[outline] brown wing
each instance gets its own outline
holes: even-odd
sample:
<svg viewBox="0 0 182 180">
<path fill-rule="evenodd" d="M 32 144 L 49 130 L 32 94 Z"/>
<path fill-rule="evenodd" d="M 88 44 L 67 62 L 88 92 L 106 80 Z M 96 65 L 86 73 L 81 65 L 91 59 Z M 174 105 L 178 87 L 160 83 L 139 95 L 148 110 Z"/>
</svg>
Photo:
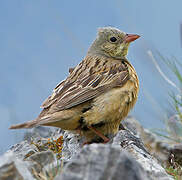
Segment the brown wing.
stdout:
<svg viewBox="0 0 182 180">
<path fill-rule="evenodd" d="M 119 60 L 92 58 L 87 57 L 84 61 L 77 66 L 66 80 L 61 82 L 54 90 L 53 94 L 43 103 L 42 108 L 49 108 L 52 104 L 56 105 L 56 111 L 65 110 L 63 109 L 68 109 L 75 106 L 90 100 L 96 97 L 114 87 L 123 86 L 129 78 L 128 70 L 126 65 L 121 63 L 121 61 Z"/>
<path fill-rule="evenodd" d="M 120 60 L 108 59 L 110 58 L 89 57 L 87 56 L 79 65 L 75 67 L 73 71 L 70 71 L 70 74 L 68 78 L 57 85 L 53 92 L 53 94 L 47 98 L 44 102 L 42 106 L 44 108 L 37 118 L 35 120 L 24 123 L 19 125 L 11 126 L 10 129 L 25 128 L 30 128 L 42 124 L 47 124 L 55 120 L 52 116 L 55 112 L 70 108 L 90 100 L 111 89 L 115 87 L 122 87 L 126 82 L 130 78 L 127 65 Z"/>
</svg>

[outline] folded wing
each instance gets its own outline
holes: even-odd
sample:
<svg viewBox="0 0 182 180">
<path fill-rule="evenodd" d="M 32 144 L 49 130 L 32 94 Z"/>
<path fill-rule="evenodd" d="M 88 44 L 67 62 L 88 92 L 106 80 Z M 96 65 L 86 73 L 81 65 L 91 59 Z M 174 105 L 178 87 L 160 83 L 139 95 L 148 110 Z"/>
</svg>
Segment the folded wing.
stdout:
<svg viewBox="0 0 182 180">
<path fill-rule="evenodd" d="M 87 58 L 87 59 L 78 65 L 66 80 L 61 82 L 54 90 L 53 94 L 43 103 L 42 107 L 47 108 L 54 104 L 56 111 L 59 111 L 71 108 L 75 106 L 90 100 L 111 89 L 115 87 L 123 86 L 129 78 L 128 70 L 126 65 L 118 62 L 112 63 L 112 60 L 105 61 L 102 59 L 91 59 Z M 103 62 L 105 64 L 103 67 Z M 87 68 L 85 64 L 87 64 Z"/>
</svg>

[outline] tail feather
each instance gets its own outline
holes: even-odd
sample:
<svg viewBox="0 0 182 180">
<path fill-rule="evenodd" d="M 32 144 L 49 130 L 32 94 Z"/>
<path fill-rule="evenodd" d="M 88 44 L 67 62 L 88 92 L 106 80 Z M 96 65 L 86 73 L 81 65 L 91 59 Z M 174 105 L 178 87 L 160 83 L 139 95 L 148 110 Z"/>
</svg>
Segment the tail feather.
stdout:
<svg viewBox="0 0 182 180">
<path fill-rule="evenodd" d="M 29 121 L 21 124 L 13 125 L 8 129 L 19 129 L 28 128 L 32 128 L 36 126 L 37 126 L 37 121 L 35 120 L 31 120 L 33 121 Z"/>
</svg>

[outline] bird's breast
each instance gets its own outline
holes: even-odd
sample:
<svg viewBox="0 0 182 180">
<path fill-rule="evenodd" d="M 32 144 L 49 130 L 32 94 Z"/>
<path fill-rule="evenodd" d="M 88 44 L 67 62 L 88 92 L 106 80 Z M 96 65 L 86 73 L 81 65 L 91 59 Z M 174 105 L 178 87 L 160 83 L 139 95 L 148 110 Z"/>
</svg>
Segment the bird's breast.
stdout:
<svg viewBox="0 0 182 180">
<path fill-rule="evenodd" d="M 120 122 L 124 117 L 126 117 L 131 108 L 133 107 L 137 99 L 138 95 L 138 86 L 135 81 L 134 82 L 132 78 L 126 82 L 124 86 L 120 87 L 114 88 L 94 99 L 93 103 L 93 107 L 92 110 L 85 114 L 89 120 L 88 120 L 90 125 L 91 124 L 96 123 L 97 119 L 100 123 L 101 121 L 108 122 L 112 122 L 116 121 Z"/>
</svg>

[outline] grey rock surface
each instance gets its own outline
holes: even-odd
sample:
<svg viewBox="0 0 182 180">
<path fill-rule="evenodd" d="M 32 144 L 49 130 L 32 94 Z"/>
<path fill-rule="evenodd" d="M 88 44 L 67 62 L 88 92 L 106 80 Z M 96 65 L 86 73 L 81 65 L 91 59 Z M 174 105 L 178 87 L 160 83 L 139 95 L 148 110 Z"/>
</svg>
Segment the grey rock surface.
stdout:
<svg viewBox="0 0 182 180">
<path fill-rule="evenodd" d="M 120 130 L 116 136 L 107 144 L 94 144 L 82 146 L 83 142 L 83 139 L 74 134 L 60 130 L 51 130 L 47 132 L 45 128 L 34 129 L 28 132 L 27 140 L 21 142 L 15 145 L 3 155 L 0 158 L 0 179 L 7 180 L 11 179 L 13 173 L 14 179 L 25 179 L 29 180 L 35 179 L 35 174 L 40 174 L 57 166 L 57 160 L 54 153 L 47 148 L 47 146 L 41 146 L 47 143 L 47 138 L 52 131 L 52 137 L 56 140 L 59 136 L 63 136 L 63 141 L 60 161 L 64 163 L 60 173 L 58 173 L 56 179 L 66 180 L 70 179 L 77 180 L 77 179 L 90 180 L 94 178 L 94 180 L 99 179 L 103 180 L 112 179 L 123 179 L 130 180 L 134 179 L 138 180 L 142 179 L 159 180 L 170 180 L 172 179 L 165 171 L 155 158 L 148 153 L 142 142 L 138 133 L 138 127 L 142 130 L 142 126 L 133 126 L 128 124 L 129 130 Z M 31 144 L 31 140 L 30 136 L 33 137 L 35 144 Z M 36 146 L 36 142 L 42 145 L 40 146 Z M 32 174 L 32 170 L 37 173 Z M 41 138 L 41 136 L 45 137 Z"/>
<path fill-rule="evenodd" d="M 155 158 L 154 158 L 148 153 L 140 139 L 132 134 L 129 130 L 122 130 L 118 132 L 118 133 L 110 143 L 106 144 L 93 144 L 85 146 L 81 149 L 80 153 L 75 156 L 73 156 L 63 169 L 63 173 L 58 176 L 57 179 L 67 180 L 71 180 L 76 179 L 80 180 L 85 179 L 83 180 L 100 179 L 127 179 L 125 180 L 131 179 L 146 180 L 144 179 L 157 180 L 168 180 L 172 179 L 165 171 Z M 132 171 L 135 169 L 135 172 Z"/>
<path fill-rule="evenodd" d="M 61 130 L 57 128 L 53 127 L 47 127 L 39 126 L 31 129 L 27 129 L 27 130 L 24 136 L 24 140 L 30 141 L 35 138 L 48 138 L 52 136 L 52 134 L 53 134 L 58 131 L 61 132 Z"/>
<path fill-rule="evenodd" d="M 122 121 L 122 123 L 126 129 L 130 130 L 135 136 L 140 138 L 144 144 L 144 145 L 149 152 L 154 157 L 162 164 L 166 166 L 172 165 L 173 166 L 170 162 L 171 161 L 176 162 L 180 165 L 182 166 L 182 144 L 180 143 L 174 143 L 176 142 L 169 140 L 171 139 L 165 139 L 161 136 L 162 137 L 158 136 L 149 130 L 142 127 L 138 121 L 131 117 L 129 117 Z"/>
<path fill-rule="evenodd" d="M 27 180 L 34 179 L 34 178 L 31 173 L 29 168 L 34 165 L 31 163 L 23 162 L 23 161 L 19 159 L 14 156 L 14 153 L 10 152 L 6 153 L 0 157 L 0 179 L 3 180 Z"/>
<path fill-rule="evenodd" d="M 173 161 L 174 162 L 175 162 L 179 164 L 181 167 L 182 165 L 182 143 L 178 144 L 177 144 L 171 147 L 170 148 L 170 156 L 173 156 L 171 157 Z"/>
<path fill-rule="evenodd" d="M 0 179 L 3 180 L 7 179 L 7 176 L 9 179 L 16 180 L 23 180 L 23 177 L 22 176 L 17 169 L 14 163 L 15 162 L 11 162 L 11 163 L 3 165 L 0 169 Z M 9 174 L 11 171 L 11 175 Z"/>
<path fill-rule="evenodd" d="M 141 165 L 147 174 L 150 179 L 157 179 L 159 180 L 172 179 L 166 172 L 164 169 L 154 157 L 150 155 L 146 149 L 145 148 L 140 138 L 138 138 L 132 134 L 130 133 L 132 132 L 125 130 L 127 131 L 120 131 L 116 136 L 113 141 L 113 144 L 120 144 L 123 149 L 124 149 L 131 154 L 136 161 Z"/>
<path fill-rule="evenodd" d="M 55 180 L 63 179 L 64 180 L 84 180 L 82 179 L 89 180 L 105 180 L 109 179 L 118 180 L 122 179 L 131 180 L 148 180 L 147 174 L 142 167 L 130 154 L 125 151 L 121 151 L 121 147 L 117 145 L 113 145 L 109 144 L 105 145 L 101 144 L 92 144 L 84 147 L 81 151 L 79 155 L 78 155 L 69 162 L 65 167 L 62 174 L 56 177 Z"/>
</svg>

